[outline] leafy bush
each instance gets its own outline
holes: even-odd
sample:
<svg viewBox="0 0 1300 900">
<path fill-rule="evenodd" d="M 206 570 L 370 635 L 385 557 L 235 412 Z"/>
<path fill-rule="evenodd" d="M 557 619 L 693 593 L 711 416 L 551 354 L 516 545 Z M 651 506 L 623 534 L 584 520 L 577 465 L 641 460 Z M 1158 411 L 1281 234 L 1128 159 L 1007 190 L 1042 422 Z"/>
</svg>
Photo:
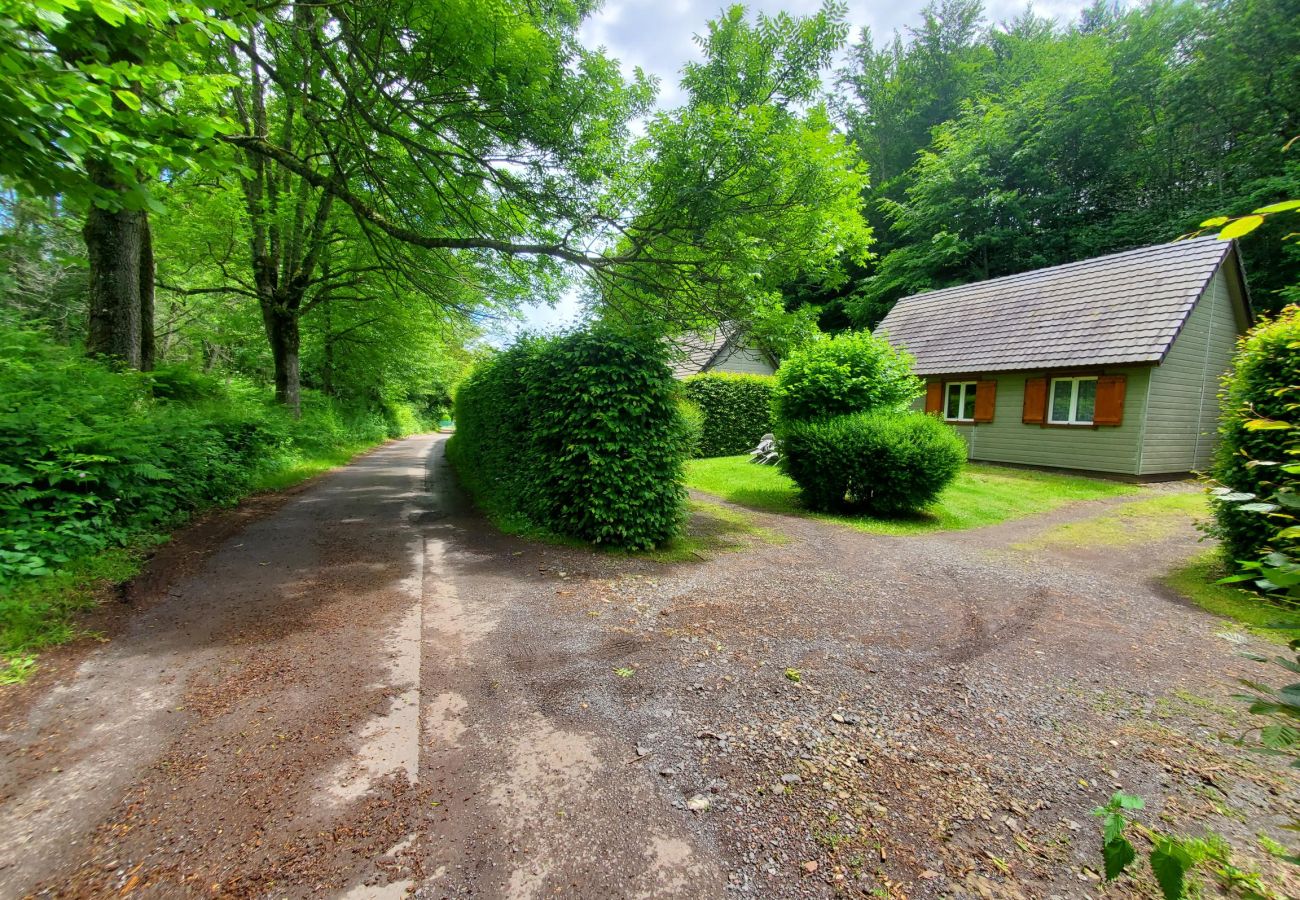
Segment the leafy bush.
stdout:
<svg viewBox="0 0 1300 900">
<path fill-rule="evenodd" d="M 1240 339 L 1232 371 L 1225 377 L 1222 394 L 1224 413 L 1220 428 L 1221 441 L 1211 476 L 1225 488 L 1214 493 L 1215 531 L 1231 558 L 1257 567 L 1262 557 L 1279 576 L 1289 569 L 1300 584 L 1296 557 L 1300 542 L 1300 316 L 1300 307 L 1290 306 L 1275 319 L 1263 321 Z"/>
<path fill-rule="evenodd" d="M 698 403 L 684 397 L 679 397 L 676 402 L 679 414 L 686 432 L 685 453 L 686 457 L 699 457 L 703 438 L 706 419 L 705 412 Z"/>
<path fill-rule="evenodd" d="M 236 502 L 270 472 L 296 465 L 305 456 L 375 443 L 395 432 L 381 411 L 345 411 L 326 398 L 306 392 L 302 420 L 295 421 L 260 390 L 239 379 L 219 379 L 181 366 L 147 374 L 111 370 L 33 331 L 0 329 L 0 587 L 26 577 L 46 575 L 78 559 L 130 541 L 134 536 L 175 526 L 196 509 Z"/>
<path fill-rule="evenodd" d="M 883 516 L 893 516 L 916 510 L 932 503 L 960 471 L 967 455 L 965 443 L 953 428 L 924 413 L 880 410 L 789 424 L 782 431 L 780 468 L 798 484 L 805 504 L 813 509 L 830 512 L 861 511 Z"/>
<path fill-rule="evenodd" d="M 535 527 L 598 544 L 637 549 L 658 545 L 678 533 L 684 512 L 683 464 L 691 436 L 677 404 L 677 389 L 660 343 L 602 331 L 582 331 L 555 338 L 529 338 L 476 367 L 458 389 L 455 402 L 456 431 L 447 450 L 465 486 L 485 508 L 507 527 Z"/>
<path fill-rule="evenodd" d="M 724 373 L 703 373 L 683 380 L 684 395 L 703 409 L 703 425 L 700 443 L 695 455 L 701 457 L 731 456 L 747 452 L 754 448 L 765 433 L 772 431 L 771 418 L 772 401 L 775 379 L 771 376 Z"/>
<path fill-rule="evenodd" d="M 911 372 L 912 359 L 905 352 L 897 351 L 885 341 L 866 332 L 843 334 L 813 343 L 791 354 L 778 369 L 773 396 L 773 411 L 779 423 L 806 421 L 823 417 L 876 410 L 901 410 L 924 392 L 924 383 Z"/>
</svg>

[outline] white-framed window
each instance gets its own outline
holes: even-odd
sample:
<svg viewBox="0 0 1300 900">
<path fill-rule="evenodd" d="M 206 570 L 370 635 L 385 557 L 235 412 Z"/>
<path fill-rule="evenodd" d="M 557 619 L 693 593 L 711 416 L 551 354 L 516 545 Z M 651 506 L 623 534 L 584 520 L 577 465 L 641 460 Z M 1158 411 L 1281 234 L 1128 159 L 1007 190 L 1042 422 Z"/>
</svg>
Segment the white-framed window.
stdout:
<svg viewBox="0 0 1300 900">
<path fill-rule="evenodd" d="M 946 421 L 963 422 L 973 422 L 975 414 L 976 396 L 976 381 L 968 382 L 948 382 L 945 386 L 945 394 L 944 417 Z"/>
<path fill-rule="evenodd" d="M 1048 424 L 1093 425 L 1097 385 L 1097 377 L 1055 378 L 1051 380 L 1048 408 Z"/>
</svg>

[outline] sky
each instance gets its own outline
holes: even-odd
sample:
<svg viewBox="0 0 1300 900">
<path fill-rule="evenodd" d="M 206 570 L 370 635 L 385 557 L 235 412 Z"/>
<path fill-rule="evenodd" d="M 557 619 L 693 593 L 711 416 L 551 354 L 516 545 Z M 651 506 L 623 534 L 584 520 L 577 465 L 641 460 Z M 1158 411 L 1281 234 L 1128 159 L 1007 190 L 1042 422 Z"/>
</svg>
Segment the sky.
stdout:
<svg viewBox="0 0 1300 900">
<path fill-rule="evenodd" d="M 584 23 L 581 36 L 588 47 L 604 47 L 609 56 L 619 60 L 626 77 L 638 66 L 661 79 L 657 105 L 665 110 L 680 105 L 683 96 L 677 84 L 683 63 L 700 58 L 693 36 L 706 31 L 707 22 L 728 4 L 719 0 L 606 0 L 605 5 Z M 858 1 L 849 3 L 850 41 L 856 41 L 862 27 L 869 27 L 877 45 L 889 40 L 895 30 L 905 33 L 907 26 L 919 24 L 925 0 L 876 0 L 871 3 Z M 540 331 L 571 324 L 579 317 L 580 309 L 576 292 L 565 297 L 554 309 L 541 305 L 525 308 L 525 327 Z M 744 4 L 752 14 L 760 11 L 771 15 L 783 10 L 797 16 L 817 12 L 821 0 L 750 0 Z M 1033 5 L 1035 14 L 1067 22 L 1090 3 L 1083 0 L 1038 0 Z M 1010 20 L 1024 11 L 1027 0 L 984 0 L 987 20 L 994 23 Z"/>
</svg>

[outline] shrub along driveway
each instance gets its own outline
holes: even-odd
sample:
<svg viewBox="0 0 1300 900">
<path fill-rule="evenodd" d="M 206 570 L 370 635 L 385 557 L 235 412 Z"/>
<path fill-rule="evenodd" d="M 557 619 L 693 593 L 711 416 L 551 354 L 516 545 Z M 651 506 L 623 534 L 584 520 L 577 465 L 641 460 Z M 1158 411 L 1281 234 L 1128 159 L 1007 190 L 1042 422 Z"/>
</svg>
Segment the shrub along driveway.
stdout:
<svg viewBox="0 0 1300 900">
<path fill-rule="evenodd" d="M 47 887 L 70 894 L 403 896 L 619 897 L 976 896 L 1072 897 L 1097 894 L 1097 824 L 1087 814 L 1119 785 L 1148 799 L 1147 821 L 1188 831 L 1214 826 L 1257 863 L 1280 873 L 1253 841 L 1297 801 L 1295 783 L 1276 767 L 1231 748 L 1217 734 L 1236 725 L 1227 680 L 1252 668 L 1236 651 L 1258 642 L 1170 595 L 1155 576 L 1199 548 L 1185 515 L 1138 548 L 1117 543 L 1099 558 L 1042 538 L 1063 523 L 1111 515 L 1134 497 L 1087 501 L 991 529 L 906 536 L 871 535 L 813 520 L 746 512 L 764 529 L 742 550 L 677 565 L 501 537 L 449 488 L 438 441 L 423 437 L 394 444 L 322 480 L 276 512 L 212 547 L 191 574 L 162 587 L 112 641 L 8 696 L 0 784 L 0 895 Z M 422 458 L 432 450 L 432 495 L 422 493 Z M 1107 895 L 1141 894 L 1150 886 L 1123 881 Z"/>
</svg>

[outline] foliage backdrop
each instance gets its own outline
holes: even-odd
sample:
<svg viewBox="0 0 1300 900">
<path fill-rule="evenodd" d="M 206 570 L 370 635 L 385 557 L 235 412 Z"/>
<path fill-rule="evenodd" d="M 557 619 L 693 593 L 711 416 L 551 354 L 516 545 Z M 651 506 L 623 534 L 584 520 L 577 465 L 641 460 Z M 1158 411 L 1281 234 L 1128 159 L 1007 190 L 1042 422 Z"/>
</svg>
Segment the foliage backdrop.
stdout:
<svg viewBox="0 0 1300 900">
<path fill-rule="evenodd" d="M 1285 308 L 1277 317 L 1260 323 L 1239 341 L 1233 369 L 1225 378 L 1221 396 L 1225 412 L 1220 428 L 1220 441 L 1212 478 L 1231 491 L 1215 501 L 1216 532 L 1229 559 L 1254 564 L 1271 551 L 1270 567 L 1276 571 L 1272 581 L 1294 600 L 1300 596 L 1300 306 Z"/>
<path fill-rule="evenodd" d="M 1130 5 L 1095 3 L 1073 21 L 1051 20 L 1028 9 L 1007 21 L 990 23 L 980 0 L 937 0 L 925 9 L 918 24 L 892 36 L 863 33 L 854 44 L 830 103 L 871 173 L 865 210 L 876 240 L 874 260 L 856 267 L 847 283 L 829 285 L 814 278 L 796 279 L 786 286 L 787 305 L 815 307 L 825 328 L 873 327 L 902 296 L 1175 239 L 1215 213 L 1239 213 L 1300 194 L 1300 145 L 1285 149 L 1300 127 L 1300 53 L 1300 19 L 1293 0 L 1186 0 Z M 1279 240 L 1291 228 L 1279 217 L 1242 245 L 1256 308 L 1274 312 L 1295 296 L 1300 276 L 1300 247 Z"/>
<path fill-rule="evenodd" d="M 699 406 L 703 413 L 701 436 L 695 455 L 699 457 L 716 457 L 743 454 L 755 448 L 764 434 L 772 431 L 771 407 L 774 378 L 770 376 L 734 373 L 703 373 L 684 379 L 682 386 L 685 397 Z"/>
</svg>

